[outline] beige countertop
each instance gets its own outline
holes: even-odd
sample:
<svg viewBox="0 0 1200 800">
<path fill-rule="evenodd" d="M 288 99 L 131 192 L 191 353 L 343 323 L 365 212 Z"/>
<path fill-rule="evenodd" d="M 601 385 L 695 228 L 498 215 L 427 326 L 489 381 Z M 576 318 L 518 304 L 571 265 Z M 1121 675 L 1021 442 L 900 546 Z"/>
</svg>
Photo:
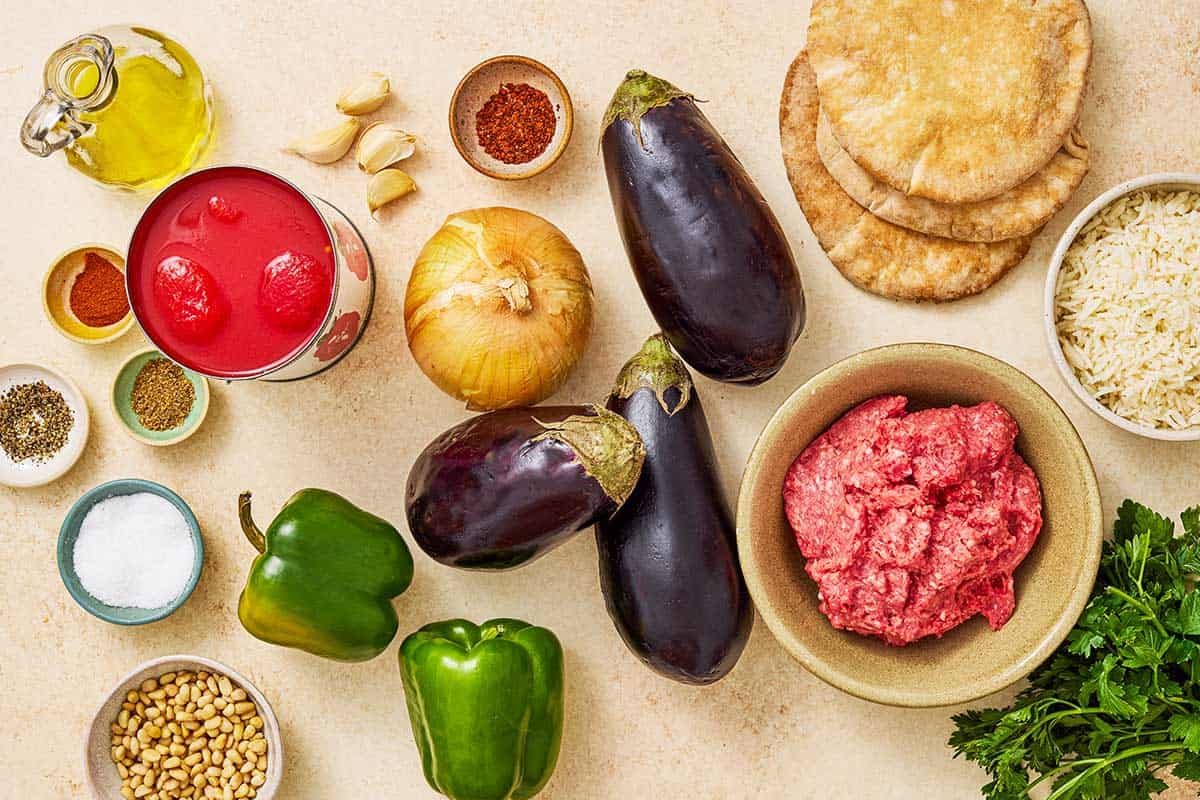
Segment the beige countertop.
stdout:
<svg viewBox="0 0 1200 800">
<path fill-rule="evenodd" d="M 259 643 L 236 620 L 236 601 L 253 553 L 236 526 L 235 495 L 252 488 L 263 519 L 296 489 L 312 485 L 337 491 L 371 511 L 401 523 L 406 471 L 426 441 L 465 415 L 421 374 L 406 349 L 401 306 L 408 270 L 419 248 L 449 212 L 499 203 L 538 212 L 563 229 L 581 251 L 595 280 L 598 325 L 585 357 L 557 400 L 601 399 L 620 365 L 652 329 L 616 232 L 596 143 L 602 110 L 626 69 L 643 66 L 707 100 L 705 111 L 743 161 L 783 223 L 800 263 L 809 306 L 809 324 L 785 369 L 765 386 L 747 390 L 700 380 L 730 496 L 759 428 L 794 387 L 834 360 L 878 344 L 919 339 L 959 343 L 999 356 L 1032 375 L 1057 397 L 1079 428 L 1098 468 L 1107 516 L 1128 495 L 1171 515 L 1200 499 L 1195 478 L 1200 446 L 1157 444 L 1120 432 L 1087 411 L 1061 383 L 1048 356 L 1041 329 L 1043 279 L 1049 252 L 1071 216 L 1106 187 L 1144 172 L 1195 169 L 1200 142 L 1200 2 L 1092 0 L 1096 53 L 1082 127 L 1093 148 L 1092 172 L 1015 272 L 981 297 L 941 307 L 896 304 L 861 293 L 841 278 L 818 248 L 784 178 L 776 123 L 782 76 L 806 36 L 807 2 L 390 3 L 377 0 L 135 3 L 70 1 L 5 7 L 6 49 L 0 56 L 0 266 L 6 287 L 0 307 L 0 363 L 33 360 L 56 365 L 76 379 L 92 403 L 93 433 L 83 460 L 57 484 L 27 491 L 0 489 L 1 734 L 5 798 L 83 798 L 82 736 L 95 707 L 116 678 L 149 657 L 184 651 L 217 658 L 244 672 L 273 700 L 288 751 L 282 800 L 435 796 L 426 788 L 407 724 L 393 647 L 373 662 L 350 667 Z M 362 343 L 334 371 L 300 383 L 214 385 L 210 418 L 193 440 L 161 451 L 137 444 L 120 432 L 105 399 L 115 368 L 145 341 L 137 331 L 103 348 L 76 345 L 59 336 L 42 316 L 38 289 L 49 260 L 83 240 L 125 245 L 144 198 L 111 195 L 76 176 L 60 157 L 43 162 L 21 151 L 15 134 L 37 96 L 44 57 L 73 35 L 113 22 L 138 22 L 181 39 L 205 69 L 218 98 L 219 136 L 211 161 L 250 163 L 278 171 L 346 210 L 364 230 L 380 273 L 375 313 Z M 647 790 L 661 798 L 910 798 L 952 800 L 976 797 L 985 776 L 947 750 L 948 710 L 894 710 L 855 700 L 821 683 L 793 662 L 759 623 L 736 670 L 713 688 L 693 689 L 655 676 L 628 654 L 603 610 L 591 536 L 585 534 L 527 569 L 487 576 L 440 567 L 416 550 L 416 582 L 398 602 L 403 633 L 449 616 L 518 616 L 554 629 L 566 645 L 569 689 L 564 751 L 546 800 L 630 797 Z M 60 582 L 54 556 L 57 529 L 68 506 L 87 488 L 109 479 L 136 476 L 161 481 L 189 500 L 203 526 L 208 556 L 199 587 L 184 608 L 164 622 L 136 629 L 107 626 L 78 609 Z M 575 100 L 577 133 L 563 159 L 551 172 L 516 186 L 483 178 L 461 161 L 449 140 L 445 106 L 458 79 L 473 63 L 505 51 L 537 57 L 558 71 Z M 323 168 L 280 153 L 281 144 L 333 117 L 332 101 L 359 76 L 374 69 L 391 74 L 395 96 L 387 116 L 423 138 L 419 155 L 407 163 L 421 190 L 373 223 L 366 212 L 363 181 L 351 159 Z"/>
</svg>

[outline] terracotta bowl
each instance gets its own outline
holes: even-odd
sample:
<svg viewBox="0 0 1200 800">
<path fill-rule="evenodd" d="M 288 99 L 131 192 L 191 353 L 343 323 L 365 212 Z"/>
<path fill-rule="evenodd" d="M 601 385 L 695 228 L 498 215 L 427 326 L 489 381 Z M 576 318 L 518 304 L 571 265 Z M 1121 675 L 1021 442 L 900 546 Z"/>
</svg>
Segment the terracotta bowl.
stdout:
<svg viewBox="0 0 1200 800">
<path fill-rule="evenodd" d="M 1087 602 L 1097 572 L 1103 536 L 1102 503 L 1093 467 L 1078 433 L 1055 401 L 1032 379 L 1004 362 L 971 350 L 946 345 L 913 343 L 894 345 L 859 353 L 824 370 L 794 392 L 773 416 L 758 439 L 744 473 L 737 508 L 738 549 L 748 585 L 762 619 L 788 652 L 819 678 L 859 698 L 894 706 L 927 707 L 960 704 L 999 691 L 1027 675 L 1065 639 Z M 1038 476 L 1044 497 L 1044 526 L 1034 548 L 1015 573 L 1017 604 L 1014 615 L 1000 631 L 993 631 L 979 615 L 938 639 L 923 640 L 899 649 L 876 639 L 833 628 L 819 609 L 816 584 L 804 572 L 804 561 L 784 513 L 781 491 L 786 471 L 807 445 L 854 405 L 888 392 L 909 396 L 909 410 L 993 400 L 1007 409 L 1021 427 L 1016 447 Z"/>
<path fill-rule="evenodd" d="M 273 800 L 282 781 L 284 752 L 277 719 L 267 699 L 242 675 L 218 661 L 194 655 L 172 655 L 153 659 L 140 665 L 118 682 L 98 709 L 88 730 L 85 741 L 84 764 L 89 787 L 95 800 L 121 800 L 121 780 L 111 758 L 110 726 L 116 718 L 127 693 L 138 688 L 145 679 L 157 677 L 168 672 L 191 671 L 206 671 L 226 675 L 235 686 L 240 686 L 255 703 L 259 714 L 264 723 L 263 733 L 268 743 L 268 760 L 265 783 L 256 792 L 257 800 Z"/>
<path fill-rule="evenodd" d="M 453 95 L 449 111 L 449 124 L 452 138 L 458 152 L 469 165 L 482 174 L 501 180 L 521 180 L 535 176 L 552 166 L 565 150 L 573 130 L 573 106 L 567 89 L 557 75 L 545 65 L 533 59 L 516 55 L 502 55 L 487 60 L 473 67 L 460 82 Z M 520 164 L 508 164 L 492 157 L 480 146 L 475 131 L 476 114 L 503 83 L 525 83 L 545 93 L 553 106 L 556 117 L 556 129 L 545 151 L 531 161 Z"/>
</svg>

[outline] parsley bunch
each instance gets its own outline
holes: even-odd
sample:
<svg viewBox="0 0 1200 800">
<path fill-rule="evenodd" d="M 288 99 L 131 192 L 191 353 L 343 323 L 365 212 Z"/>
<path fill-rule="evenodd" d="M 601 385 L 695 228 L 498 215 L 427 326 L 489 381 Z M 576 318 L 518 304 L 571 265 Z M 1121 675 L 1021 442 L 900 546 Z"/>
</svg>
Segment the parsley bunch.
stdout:
<svg viewBox="0 0 1200 800">
<path fill-rule="evenodd" d="M 1200 506 L 1182 513 L 1183 533 L 1176 538 L 1173 522 L 1127 499 L 1118 511 L 1113 540 L 1104 544 L 1100 572 L 1092 596 L 1076 627 L 1052 658 L 1033 673 L 1029 685 L 1008 708 L 971 711 L 954 716 L 956 728 L 949 742 L 956 752 L 983 767 L 993 779 L 981 791 L 988 800 L 1023 800 L 1034 786 L 1049 782 L 1049 800 L 1146 800 L 1167 786 L 1156 773 L 1167 766 L 1181 779 L 1200 780 L 1200 595 L 1194 580 L 1200 572 Z"/>
</svg>

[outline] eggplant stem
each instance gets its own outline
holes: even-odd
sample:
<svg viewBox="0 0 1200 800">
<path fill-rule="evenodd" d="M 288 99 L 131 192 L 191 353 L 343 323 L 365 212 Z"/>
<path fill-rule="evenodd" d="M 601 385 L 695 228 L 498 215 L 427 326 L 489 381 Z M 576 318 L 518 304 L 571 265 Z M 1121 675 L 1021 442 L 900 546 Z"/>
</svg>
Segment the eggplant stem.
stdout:
<svg viewBox="0 0 1200 800">
<path fill-rule="evenodd" d="M 239 495 L 238 504 L 239 520 L 244 534 L 253 546 L 261 553 L 266 553 L 266 540 L 264 535 L 254 522 L 251 509 L 251 492 L 245 491 Z"/>
<path fill-rule="evenodd" d="M 601 128 L 601 134 L 618 119 L 624 119 L 630 123 L 639 145 L 645 149 L 641 128 L 641 119 L 649 110 L 666 105 L 676 98 L 685 98 L 694 100 L 694 96 L 681 90 L 668 82 L 638 69 L 629 71 L 612 98 L 603 118 Z"/>
<path fill-rule="evenodd" d="M 637 353 L 625 364 L 617 378 L 610 396 L 625 400 L 644 387 L 653 391 L 661 408 L 670 417 L 687 406 L 693 394 L 693 382 L 689 372 L 680 358 L 674 354 L 664 334 L 658 333 L 648 339 Z M 673 408 L 669 407 L 666 398 L 666 391 L 674 387 L 680 395 Z"/>
<path fill-rule="evenodd" d="M 570 416 L 563 420 L 545 423 L 535 419 L 545 430 L 532 440 L 553 439 L 563 443 L 573 451 L 584 471 L 598 482 L 605 493 L 621 507 L 632 493 L 640 477 L 645 455 L 645 447 L 636 429 L 622 417 L 600 406 L 592 405 L 593 415 L 580 414 Z"/>
</svg>

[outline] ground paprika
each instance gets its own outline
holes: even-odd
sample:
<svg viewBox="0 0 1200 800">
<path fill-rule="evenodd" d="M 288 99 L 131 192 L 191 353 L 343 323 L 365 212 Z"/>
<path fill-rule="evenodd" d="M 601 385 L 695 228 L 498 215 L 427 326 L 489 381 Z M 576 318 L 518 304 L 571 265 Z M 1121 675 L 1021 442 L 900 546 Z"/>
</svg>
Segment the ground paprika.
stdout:
<svg viewBox="0 0 1200 800">
<path fill-rule="evenodd" d="M 503 83 L 496 94 L 492 95 L 476 114 L 476 133 L 480 146 L 492 157 L 506 164 L 524 164 L 543 154 L 552 140 L 557 126 L 557 117 L 549 97 L 539 89 L 524 83 Z"/>
<path fill-rule="evenodd" d="M 85 253 L 84 269 L 76 276 L 69 293 L 69 304 L 72 314 L 84 325 L 95 328 L 105 327 L 121 321 L 129 311 L 124 275 L 119 269 L 99 254 L 90 251 Z"/>
</svg>

